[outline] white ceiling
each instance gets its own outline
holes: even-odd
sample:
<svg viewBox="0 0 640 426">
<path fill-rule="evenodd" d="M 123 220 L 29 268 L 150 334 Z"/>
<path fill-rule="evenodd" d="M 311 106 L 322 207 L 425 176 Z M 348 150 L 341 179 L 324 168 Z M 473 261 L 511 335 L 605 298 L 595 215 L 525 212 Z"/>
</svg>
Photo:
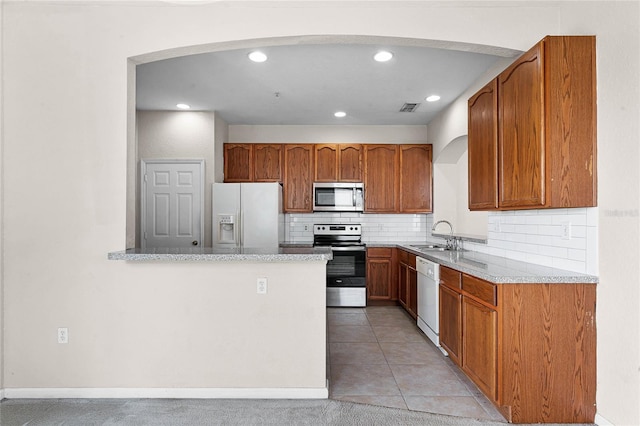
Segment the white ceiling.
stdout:
<svg viewBox="0 0 640 426">
<path fill-rule="evenodd" d="M 138 110 L 177 110 L 176 103 L 187 103 L 195 111 L 214 111 L 230 125 L 327 125 L 338 124 L 361 125 L 426 125 L 501 57 L 514 55 L 513 51 L 484 53 L 419 46 L 363 44 L 338 44 L 277 45 L 255 49 L 245 48 L 189 55 L 137 65 L 136 104 Z M 373 55 L 380 50 L 393 51 L 394 59 L 385 63 L 374 62 Z M 260 50 L 268 55 L 268 61 L 261 63 L 251 62 L 246 55 L 253 50 Z M 420 103 L 414 113 L 399 112 L 404 103 Z M 424 98 L 433 94 L 441 95 L 440 102 L 428 103 Z M 338 110 L 345 111 L 347 116 L 341 119 L 334 118 L 333 113 Z"/>
</svg>

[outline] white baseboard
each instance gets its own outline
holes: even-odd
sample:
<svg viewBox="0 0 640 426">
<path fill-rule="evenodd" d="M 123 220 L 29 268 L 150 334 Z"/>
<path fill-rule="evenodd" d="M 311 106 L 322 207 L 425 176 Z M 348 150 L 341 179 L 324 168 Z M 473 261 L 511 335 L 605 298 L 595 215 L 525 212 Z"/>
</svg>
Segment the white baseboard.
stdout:
<svg viewBox="0 0 640 426">
<path fill-rule="evenodd" d="M 4 397 L 8 399 L 42 399 L 75 398 L 90 399 L 103 398 L 107 399 L 138 398 L 204 399 L 328 399 L 328 387 L 324 388 L 10 388 L 4 389 Z"/>
<path fill-rule="evenodd" d="M 0 400 L 4 399 L 5 395 L 4 397 L 4 389 L 0 389 Z"/>
<path fill-rule="evenodd" d="M 614 424 L 610 422 L 606 419 L 600 415 L 596 413 L 594 421 L 595 424 L 599 426 L 615 426 Z"/>
</svg>

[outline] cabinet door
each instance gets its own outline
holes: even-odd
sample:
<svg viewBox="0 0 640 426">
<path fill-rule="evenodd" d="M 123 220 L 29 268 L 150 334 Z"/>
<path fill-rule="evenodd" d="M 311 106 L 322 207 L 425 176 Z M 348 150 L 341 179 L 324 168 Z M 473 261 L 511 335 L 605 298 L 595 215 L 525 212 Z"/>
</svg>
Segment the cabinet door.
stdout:
<svg viewBox="0 0 640 426">
<path fill-rule="evenodd" d="M 364 145 L 364 169 L 365 177 L 364 181 L 365 191 L 365 211 L 369 212 L 390 213 L 394 213 L 398 210 L 397 195 L 397 173 L 398 149 L 397 145 Z"/>
<path fill-rule="evenodd" d="M 469 210 L 490 210 L 498 208 L 498 127 L 497 82 L 495 78 L 468 100 L 468 182 Z"/>
<path fill-rule="evenodd" d="M 462 368 L 467 374 L 485 394 L 497 402 L 497 311 L 483 305 L 465 296 L 462 301 L 463 321 L 463 346 L 462 350 L 464 354 Z"/>
<path fill-rule="evenodd" d="M 541 44 L 526 53 L 498 76 L 499 146 L 499 206 L 506 208 L 528 208 L 539 207 L 545 204 L 544 132 L 543 119 L 544 115 L 543 96 L 543 58 Z"/>
<path fill-rule="evenodd" d="M 441 345 L 448 353 L 452 361 L 458 365 L 461 365 L 462 355 L 462 330 L 461 305 L 462 295 L 446 286 L 442 284 L 439 287 L 439 335 Z"/>
<path fill-rule="evenodd" d="M 282 182 L 282 144 L 255 144 L 253 147 L 253 156 L 254 174 L 253 178 L 254 182 Z"/>
<path fill-rule="evenodd" d="M 316 182 L 338 182 L 338 164 L 339 152 L 336 144 L 315 144 L 315 174 L 314 178 Z"/>
<path fill-rule="evenodd" d="M 305 145 L 296 145 L 284 144 L 284 181 L 283 185 L 284 199 L 284 210 L 288 212 L 312 212 L 313 205 L 312 200 L 313 154 L 313 145 L 309 144 Z"/>
<path fill-rule="evenodd" d="M 338 144 L 339 156 L 339 161 L 338 180 L 342 182 L 362 182 L 362 145 L 346 144 Z"/>
<path fill-rule="evenodd" d="M 253 144 L 224 144 L 224 182 L 251 182 L 253 179 Z"/>
<path fill-rule="evenodd" d="M 393 298 L 392 289 L 392 262 L 391 258 L 367 258 L 367 286 L 368 298 L 372 300 L 390 300 Z"/>
<path fill-rule="evenodd" d="M 399 212 L 404 213 L 428 213 L 432 212 L 432 145 L 428 144 L 422 144 L 420 145 L 400 145 L 399 150 Z"/>
</svg>

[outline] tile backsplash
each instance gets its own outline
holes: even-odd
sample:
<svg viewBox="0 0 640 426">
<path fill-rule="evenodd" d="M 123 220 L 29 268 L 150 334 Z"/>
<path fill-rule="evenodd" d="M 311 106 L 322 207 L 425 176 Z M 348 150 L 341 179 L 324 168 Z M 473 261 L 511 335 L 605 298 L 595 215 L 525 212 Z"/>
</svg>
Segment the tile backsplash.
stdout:
<svg viewBox="0 0 640 426">
<path fill-rule="evenodd" d="M 498 212 L 489 212 L 488 218 L 487 244 L 465 241 L 464 248 L 475 251 L 541 265 L 590 274 L 598 275 L 598 208 L 578 208 L 570 209 L 530 210 Z M 445 240 L 430 235 L 433 222 L 433 214 L 371 214 L 349 213 L 316 213 L 312 214 L 287 214 L 285 218 L 286 240 L 293 242 L 313 242 L 313 223 L 360 223 L 363 227 L 363 242 L 368 243 L 380 242 L 421 243 L 428 241 L 441 242 Z"/>
<path fill-rule="evenodd" d="M 364 243 L 381 242 L 400 242 L 417 243 L 426 242 L 432 221 L 432 215 L 420 214 L 373 214 L 351 213 L 315 213 L 311 214 L 286 214 L 285 219 L 285 238 L 292 242 L 313 242 L 313 224 L 330 223 L 357 223 L 362 224 L 362 238 Z"/>
<path fill-rule="evenodd" d="M 492 212 L 488 213 L 488 244 L 469 243 L 465 242 L 464 247 L 471 250 L 541 265 L 595 275 L 598 275 L 598 208 L 574 208 L 572 209 L 556 209 Z"/>
</svg>

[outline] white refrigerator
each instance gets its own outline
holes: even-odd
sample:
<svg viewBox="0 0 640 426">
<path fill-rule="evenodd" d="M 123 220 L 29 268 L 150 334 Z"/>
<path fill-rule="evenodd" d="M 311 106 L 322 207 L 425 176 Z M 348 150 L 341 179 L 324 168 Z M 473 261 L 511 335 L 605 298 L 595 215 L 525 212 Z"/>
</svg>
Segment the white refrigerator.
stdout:
<svg viewBox="0 0 640 426">
<path fill-rule="evenodd" d="M 284 238 L 284 216 L 282 208 L 282 186 L 278 183 L 214 183 L 212 189 L 212 243 L 214 248 L 277 248 Z"/>
</svg>

